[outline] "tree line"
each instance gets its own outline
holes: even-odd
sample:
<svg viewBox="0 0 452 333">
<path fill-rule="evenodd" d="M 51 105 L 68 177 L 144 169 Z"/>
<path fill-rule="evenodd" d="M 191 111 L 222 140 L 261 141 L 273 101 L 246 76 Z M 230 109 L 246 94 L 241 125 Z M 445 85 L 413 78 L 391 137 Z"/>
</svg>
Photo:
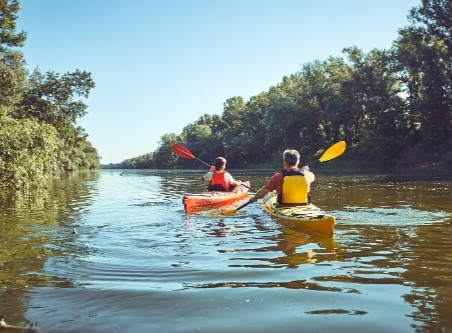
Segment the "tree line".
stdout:
<svg viewBox="0 0 452 333">
<path fill-rule="evenodd" d="M 232 97 L 225 101 L 222 115 L 205 115 L 184 127 L 180 134 L 171 133 L 162 135 L 157 150 L 119 163 L 102 166 L 108 168 L 164 168 L 193 167 L 193 161 L 181 159 L 170 153 L 170 146 L 175 143 L 181 143 L 203 160 L 212 161 L 217 156 L 226 156 L 230 167 L 259 166 L 268 161 L 280 161 L 281 152 L 286 148 L 298 149 L 302 155 L 313 156 L 320 148 L 324 148 L 343 139 L 348 143 L 347 159 L 373 165 L 442 165 L 452 169 L 452 0 L 423 0 L 420 6 L 412 8 L 408 14 L 409 25 L 400 29 L 397 38 L 387 50 L 373 49 L 367 53 L 355 46 L 344 48 L 342 56 L 306 63 L 299 72 L 283 77 L 280 83 L 246 101 L 241 97 Z"/>
<path fill-rule="evenodd" d="M 16 32 L 16 23 L 19 6 L 19 0 L 0 0 L 0 186 L 18 188 L 34 185 L 41 185 L 57 173 L 83 169 L 99 168 L 99 157 L 96 150 L 87 139 L 88 135 L 82 127 L 76 125 L 77 119 L 85 115 L 87 106 L 83 101 L 89 96 L 90 91 L 95 85 L 89 72 L 78 70 L 61 74 L 50 71 L 43 73 L 37 68 L 30 73 L 25 67 L 26 63 L 20 48 L 26 42 L 26 32 Z"/>
</svg>

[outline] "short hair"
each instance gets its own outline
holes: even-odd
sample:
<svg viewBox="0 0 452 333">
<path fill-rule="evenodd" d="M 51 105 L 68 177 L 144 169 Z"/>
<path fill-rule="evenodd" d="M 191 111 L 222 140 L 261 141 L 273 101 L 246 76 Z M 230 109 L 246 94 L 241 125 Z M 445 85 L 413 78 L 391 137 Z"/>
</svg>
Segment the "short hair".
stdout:
<svg viewBox="0 0 452 333">
<path fill-rule="evenodd" d="M 215 169 L 218 171 L 226 164 L 226 159 L 222 157 L 217 157 L 214 162 Z"/>
<path fill-rule="evenodd" d="M 286 161 L 289 166 L 295 166 L 299 163 L 300 155 L 298 152 L 298 151 L 291 149 L 286 149 L 283 154 L 283 160 Z"/>
</svg>

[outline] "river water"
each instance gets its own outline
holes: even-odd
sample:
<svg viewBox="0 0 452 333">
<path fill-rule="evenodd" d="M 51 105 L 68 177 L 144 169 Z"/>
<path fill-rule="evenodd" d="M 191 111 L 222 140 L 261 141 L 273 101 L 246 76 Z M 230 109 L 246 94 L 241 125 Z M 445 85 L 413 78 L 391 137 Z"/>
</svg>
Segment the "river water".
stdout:
<svg viewBox="0 0 452 333">
<path fill-rule="evenodd" d="M 184 213 L 181 199 L 184 193 L 200 191 L 205 187 L 199 182 L 203 170 L 151 171 L 101 170 L 67 175 L 44 190 L 21 194 L 0 193 L 0 224 L 2 236 L 0 240 L 0 312 L 9 324 L 36 325 L 43 332 L 145 332 L 288 332 L 452 332 L 452 175 L 427 172 L 339 174 L 319 170 L 312 191 L 312 202 L 337 217 L 334 239 L 311 233 L 295 233 L 267 214 L 259 203 L 252 204 L 235 214 L 225 215 L 207 212 L 188 216 Z M 234 171 L 236 179 L 250 180 L 253 188 L 259 188 L 274 171 L 256 172 Z"/>
</svg>

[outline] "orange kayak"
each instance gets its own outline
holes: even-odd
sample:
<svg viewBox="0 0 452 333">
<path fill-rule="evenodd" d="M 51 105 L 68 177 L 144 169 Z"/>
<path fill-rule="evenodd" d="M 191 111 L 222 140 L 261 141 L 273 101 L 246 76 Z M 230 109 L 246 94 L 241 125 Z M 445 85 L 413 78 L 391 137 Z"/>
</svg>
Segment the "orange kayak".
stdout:
<svg viewBox="0 0 452 333">
<path fill-rule="evenodd" d="M 184 196 L 182 200 L 186 214 L 191 214 L 199 210 L 211 209 L 229 205 L 235 202 L 248 196 L 249 185 L 249 181 L 243 182 L 245 186 L 241 185 L 236 187 L 233 191 L 206 191 L 201 193 L 195 194 L 188 194 Z"/>
</svg>

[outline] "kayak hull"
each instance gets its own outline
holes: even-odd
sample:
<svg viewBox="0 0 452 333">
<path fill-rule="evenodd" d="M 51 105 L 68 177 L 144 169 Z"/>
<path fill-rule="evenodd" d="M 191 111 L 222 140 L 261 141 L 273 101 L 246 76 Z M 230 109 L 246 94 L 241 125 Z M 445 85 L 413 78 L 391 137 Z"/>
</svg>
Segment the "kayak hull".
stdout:
<svg viewBox="0 0 452 333">
<path fill-rule="evenodd" d="M 232 192 L 224 191 L 206 191 L 201 193 L 195 194 L 188 194 L 184 196 L 182 200 L 186 214 L 191 214 L 196 212 L 196 211 L 209 209 L 216 208 L 229 205 L 248 196 L 249 185 L 249 181 L 243 182 L 245 186 L 241 185 L 236 187 Z"/>
<path fill-rule="evenodd" d="M 282 222 L 288 227 L 297 231 L 304 232 L 311 230 L 332 237 L 334 232 L 335 220 L 334 216 L 326 214 L 323 210 L 312 204 L 292 206 L 286 206 L 278 207 L 277 202 L 277 197 L 276 193 L 272 192 L 266 195 L 262 200 L 262 205 L 267 212 Z"/>
</svg>

